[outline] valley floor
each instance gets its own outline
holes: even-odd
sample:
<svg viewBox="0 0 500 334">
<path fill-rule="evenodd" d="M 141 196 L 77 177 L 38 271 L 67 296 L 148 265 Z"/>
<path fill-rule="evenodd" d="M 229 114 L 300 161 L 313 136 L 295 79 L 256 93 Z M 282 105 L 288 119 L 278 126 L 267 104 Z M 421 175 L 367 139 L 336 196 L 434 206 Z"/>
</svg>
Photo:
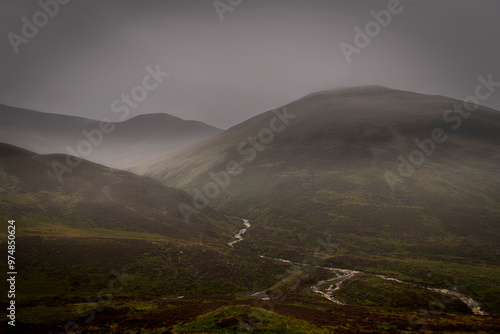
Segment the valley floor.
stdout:
<svg viewBox="0 0 500 334">
<path fill-rule="evenodd" d="M 458 292 L 447 289 L 430 288 L 383 275 L 370 274 L 360 271 L 300 263 L 285 259 L 259 255 L 260 259 L 290 266 L 284 276 L 272 286 L 261 291 L 224 294 L 200 294 L 153 298 L 140 297 L 136 294 L 119 295 L 102 300 L 74 297 L 44 297 L 37 300 L 21 300 L 18 306 L 18 317 L 16 329 L 26 333 L 48 332 L 53 333 L 73 332 L 92 333 L 362 333 L 412 333 L 416 332 L 435 333 L 493 333 L 500 328 L 500 316 L 487 314 L 475 300 Z M 242 219 L 244 226 L 228 244 L 234 253 L 241 250 L 237 244 L 245 240 L 246 234 L 252 227 L 250 220 Z M 373 300 L 373 296 L 366 292 L 366 286 L 372 289 L 377 301 L 387 303 L 383 305 L 359 303 L 360 295 L 367 300 Z M 9 329 L 2 323 L 0 329 Z"/>
<path fill-rule="evenodd" d="M 63 305 L 73 305 L 84 300 L 64 300 L 54 299 L 38 302 L 35 308 L 31 304 L 20 305 L 20 314 L 16 329 L 26 333 L 59 333 L 64 331 L 68 323 L 75 324 L 85 333 L 276 333 L 409 333 L 425 331 L 427 333 L 494 333 L 500 328 L 500 317 L 496 316 L 483 317 L 475 315 L 434 311 L 420 312 L 409 310 L 346 306 L 323 301 L 311 296 L 290 298 L 282 303 L 266 302 L 240 295 L 204 295 L 179 298 L 163 299 L 118 298 L 91 314 L 77 318 L 68 317 L 69 321 L 42 322 L 44 313 L 63 312 Z"/>
</svg>

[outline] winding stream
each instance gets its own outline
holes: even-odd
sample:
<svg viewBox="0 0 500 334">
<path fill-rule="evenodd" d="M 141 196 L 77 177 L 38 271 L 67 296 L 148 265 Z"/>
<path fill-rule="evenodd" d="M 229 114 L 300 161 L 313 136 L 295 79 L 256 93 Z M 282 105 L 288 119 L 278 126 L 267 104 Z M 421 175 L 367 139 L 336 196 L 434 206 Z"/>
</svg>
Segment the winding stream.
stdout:
<svg viewBox="0 0 500 334">
<path fill-rule="evenodd" d="M 331 268 L 319 267 L 322 268 L 327 269 L 335 272 L 337 276 L 331 279 L 319 281 L 318 283 L 311 287 L 312 291 L 333 302 L 337 304 L 343 305 L 347 305 L 347 304 L 333 297 L 333 293 L 338 290 L 339 290 L 342 283 L 350 279 L 356 275 L 361 273 L 360 271 L 346 270 L 348 269 Z M 335 281 L 336 280 L 335 284 L 331 284 L 326 290 L 326 292 L 321 291 L 319 288 L 322 285 L 331 281 Z"/>
<path fill-rule="evenodd" d="M 339 268 L 334 268 L 318 266 L 313 267 L 331 271 L 335 273 L 336 277 L 329 279 L 325 280 L 321 280 L 311 287 L 312 291 L 330 301 L 340 305 L 347 305 L 347 304 L 333 297 L 334 292 L 340 289 L 341 284 L 351 278 L 358 274 L 361 274 L 362 272 L 354 270 L 343 269 Z M 309 264 L 305 264 L 297 263 L 284 259 L 268 257 L 261 255 L 259 257 L 296 265 L 301 266 L 310 266 Z M 330 285 L 326 290 L 326 292 L 320 291 L 320 286 L 324 284 L 332 281 L 336 281 L 335 283 Z M 262 295 L 262 292 L 258 292 L 255 296 L 259 296 Z"/>
<path fill-rule="evenodd" d="M 472 298 L 458 292 L 459 291 L 447 290 L 449 289 L 433 288 L 427 287 L 417 284 L 406 282 L 393 278 L 388 277 L 383 275 L 376 275 L 376 276 L 385 280 L 397 282 L 397 283 L 409 285 L 426 289 L 432 291 L 440 293 L 454 296 L 458 298 L 470 308 L 472 312 L 476 315 L 488 315 L 488 313 L 481 309 L 480 303 L 476 301 Z"/>
<path fill-rule="evenodd" d="M 316 266 L 313 267 L 329 270 L 335 273 L 336 277 L 329 279 L 320 281 L 311 287 L 313 292 L 334 303 L 341 305 L 347 305 L 347 304 L 333 297 L 334 292 L 341 288 L 342 283 L 363 272 L 354 270 Z M 481 309 L 481 304 L 472 298 L 458 292 L 446 289 L 432 288 L 412 283 L 402 281 L 395 278 L 391 278 L 384 275 L 374 275 L 382 279 L 399 283 L 422 288 L 436 292 L 457 297 L 470 308 L 475 315 L 488 315 L 488 313 Z M 226 244 L 232 247 L 234 244 L 243 240 L 243 234 L 249 229 L 251 225 L 247 219 L 242 219 L 245 227 L 238 232 L 233 238 L 237 239 Z M 311 266 L 308 264 L 295 263 L 289 260 L 258 255 L 259 257 L 296 265 L 301 266 Z M 264 290 L 252 294 L 252 296 L 256 296 L 261 297 L 262 300 L 269 300 L 269 299 Z M 321 291 L 320 286 L 330 282 L 332 282 L 326 290 L 327 291 Z"/>
<path fill-rule="evenodd" d="M 243 235 L 251 226 L 251 225 L 247 219 L 242 219 L 245 228 L 241 229 L 234 237 L 236 240 L 226 243 L 231 247 L 233 247 L 233 245 L 243 240 L 242 234 Z"/>
</svg>

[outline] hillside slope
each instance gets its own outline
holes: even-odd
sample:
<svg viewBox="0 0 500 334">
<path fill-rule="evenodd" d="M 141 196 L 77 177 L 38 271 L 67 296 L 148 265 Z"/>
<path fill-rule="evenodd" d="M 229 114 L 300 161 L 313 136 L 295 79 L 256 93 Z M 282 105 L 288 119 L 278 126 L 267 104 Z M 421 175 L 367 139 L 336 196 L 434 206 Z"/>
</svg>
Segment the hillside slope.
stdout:
<svg viewBox="0 0 500 334">
<path fill-rule="evenodd" d="M 0 206 L 2 210 L 2 216 L 25 217 L 31 221 L 43 216 L 43 222 L 38 220 L 32 228 L 38 228 L 43 224 L 60 224 L 65 227 L 85 230 L 94 228 L 130 232 L 140 232 L 156 234 L 164 238 L 198 240 L 200 233 L 204 233 L 208 239 L 220 239 L 221 243 L 231 238 L 231 234 L 221 228 L 229 223 L 226 218 L 214 211 L 206 211 L 207 216 L 199 215 L 193 219 L 193 224 L 186 224 L 178 209 L 179 204 L 191 199 L 187 193 L 178 189 L 167 187 L 152 179 L 138 176 L 128 172 L 117 170 L 83 160 L 79 166 L 71 172 L 64 175 L 61 184 L 53 168 L 54 163 L 66 164 L 66 155 L 40 155 L 6 144 L 0 144 L 0 174 L 2 182 L 0 188 Z"/>
<path fill-rule="evenodd" d="M 318 246 L 317 239 L 329 235 L 340 247 L 340 253 L 330 259 L 331 265 L 380 273 L 390 273 L 400 278 L 437 285 L 445 280 L 458 279 L 475 286 L 470 293 L 477 296 L 491 308 L 500 311 L 498 301 L 491 297 L 492 289 L 490 277 L 479 275 L 485 265 L 498 273 L 500 250 L 500 112 L 481 106 L 465 119 L 458 112 L 450 111 L 459 101 L 444 97 L 393 90 L 383 87 L 371 86 L 314 93 L 274 111 L 268 111 L 231 128 L 206 142 L 194 145 L 172 155 L 152 161 L 135 171 L 189 191 L 199 200 L 189 203 L 194 207 L 210 206 L 227 213 L 237 214 L 259 222 L 240 245 L 273 257 L 301 260 Z M 421 150 L 415 140 L 428 144 Z M 438 142 L 434 141 L 435 131 L 439 131 Z M 411 168 L 407 165 L 410 160 L 417 163 Z"/>
<path fill-rule="evenodd" d="M 242 225 L 241 219 L 226 217 L 211 209 L 192 217 L 187 224 L 178 208 L 179 204 L 192 199 L 185 191 L 165 186 L 153 179 L 114 169 L 83 160 L 74 171 L 65 175 L 61 184 L 52 167 L 53 162 L 64 163 L 67 157 L 63 155 L 41 155 L 6 144 L 0 144 L 0 219 L 5 222 L 15 219 L 15 267 L 19 274 L 16 280 L 16 305 L 18 309 L 17 324 L 21 327 L 29 323 L 64 327 L 68 321 L 77 320 L 84 325 L 88 314 L 80 310 L 96 308 L 94 301 L 105 290 L 114 298 L 145 298 L 149 300 L 187 295 L 225 293 L 263 289 L 273 284 L 285 270 L 284 265 L 259 258 L 253 254 L 237 254 L 227 244 Z M 6 316 L 7 299 L 5 294 L 0 300 L 2 318 Z M 110 291 L 110 281 L 121 281 L 122 288 Z M 7 250 L 7 234 L 1 234 L 0 247 Z M 7 272 L 7 261 L 1 261 L 0 270 Z"/>
</svg>

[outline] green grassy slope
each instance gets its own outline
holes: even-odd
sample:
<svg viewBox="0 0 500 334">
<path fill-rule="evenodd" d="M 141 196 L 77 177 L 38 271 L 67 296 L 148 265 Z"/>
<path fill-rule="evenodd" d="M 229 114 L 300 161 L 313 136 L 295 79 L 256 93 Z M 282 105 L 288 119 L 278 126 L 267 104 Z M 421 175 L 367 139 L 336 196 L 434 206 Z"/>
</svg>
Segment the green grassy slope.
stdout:
<svg viewBox="0 0 500 334">
<path fill-rule="evenodd" d="M 42 229 L 45 234 L 69 233 L 72 229 L 74 237 L 80 229 L 83 236 L 91 231 L 135 232 L 159 235 L 158 237 L 198 241 L 200 234 L 204 236 L 206 242 L 215 241 L 222 242 L 231 238 L 232 232 L 238 225 L 212 210 L 192 218 L 191 224 L 187 224 L 179 210 L 179 204 L 190 200 L 190 196 L 185 192 L 178 189 L 166 187 L 152 179 L 137 176 L 131 173 L 109 168 L 82 160 L 81 164 L 70 172 L 64 174 L 60 183 L 53 168 L 54 163 L 65 164 L 65 155 L 38 155 L 6 145 L 0 145 L 0 176 L 2 180 L 0 202 L 2 209 L 2 218 L 17 217 L 30 229 L 21 229 L 21 233 L 36 233 Z"/>
</svg>

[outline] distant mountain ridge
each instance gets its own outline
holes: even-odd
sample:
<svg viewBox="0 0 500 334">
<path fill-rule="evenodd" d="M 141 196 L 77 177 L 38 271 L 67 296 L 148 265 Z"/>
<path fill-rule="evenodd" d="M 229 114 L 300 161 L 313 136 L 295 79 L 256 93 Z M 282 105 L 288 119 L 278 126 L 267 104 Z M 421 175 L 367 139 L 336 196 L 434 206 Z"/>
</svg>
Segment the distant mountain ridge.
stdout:
<svg viewBox="0 0 500 334">
<path fill-rule="evenodd" d="M 0 141 L 36 152 L 40 154 L 62 153 L 76 155 L 91 161 L 118 168 L 123 168 L 157 156 L 210 137 L 223 131 L 198 121 L 185 120 L 165 113 L 160 113 L 139 115 L 125 121 L 107 124 L 103 124 L 99 121 L 73 116 L 45 113 L 31 110 L 0 105 Z"/>
</svg>

